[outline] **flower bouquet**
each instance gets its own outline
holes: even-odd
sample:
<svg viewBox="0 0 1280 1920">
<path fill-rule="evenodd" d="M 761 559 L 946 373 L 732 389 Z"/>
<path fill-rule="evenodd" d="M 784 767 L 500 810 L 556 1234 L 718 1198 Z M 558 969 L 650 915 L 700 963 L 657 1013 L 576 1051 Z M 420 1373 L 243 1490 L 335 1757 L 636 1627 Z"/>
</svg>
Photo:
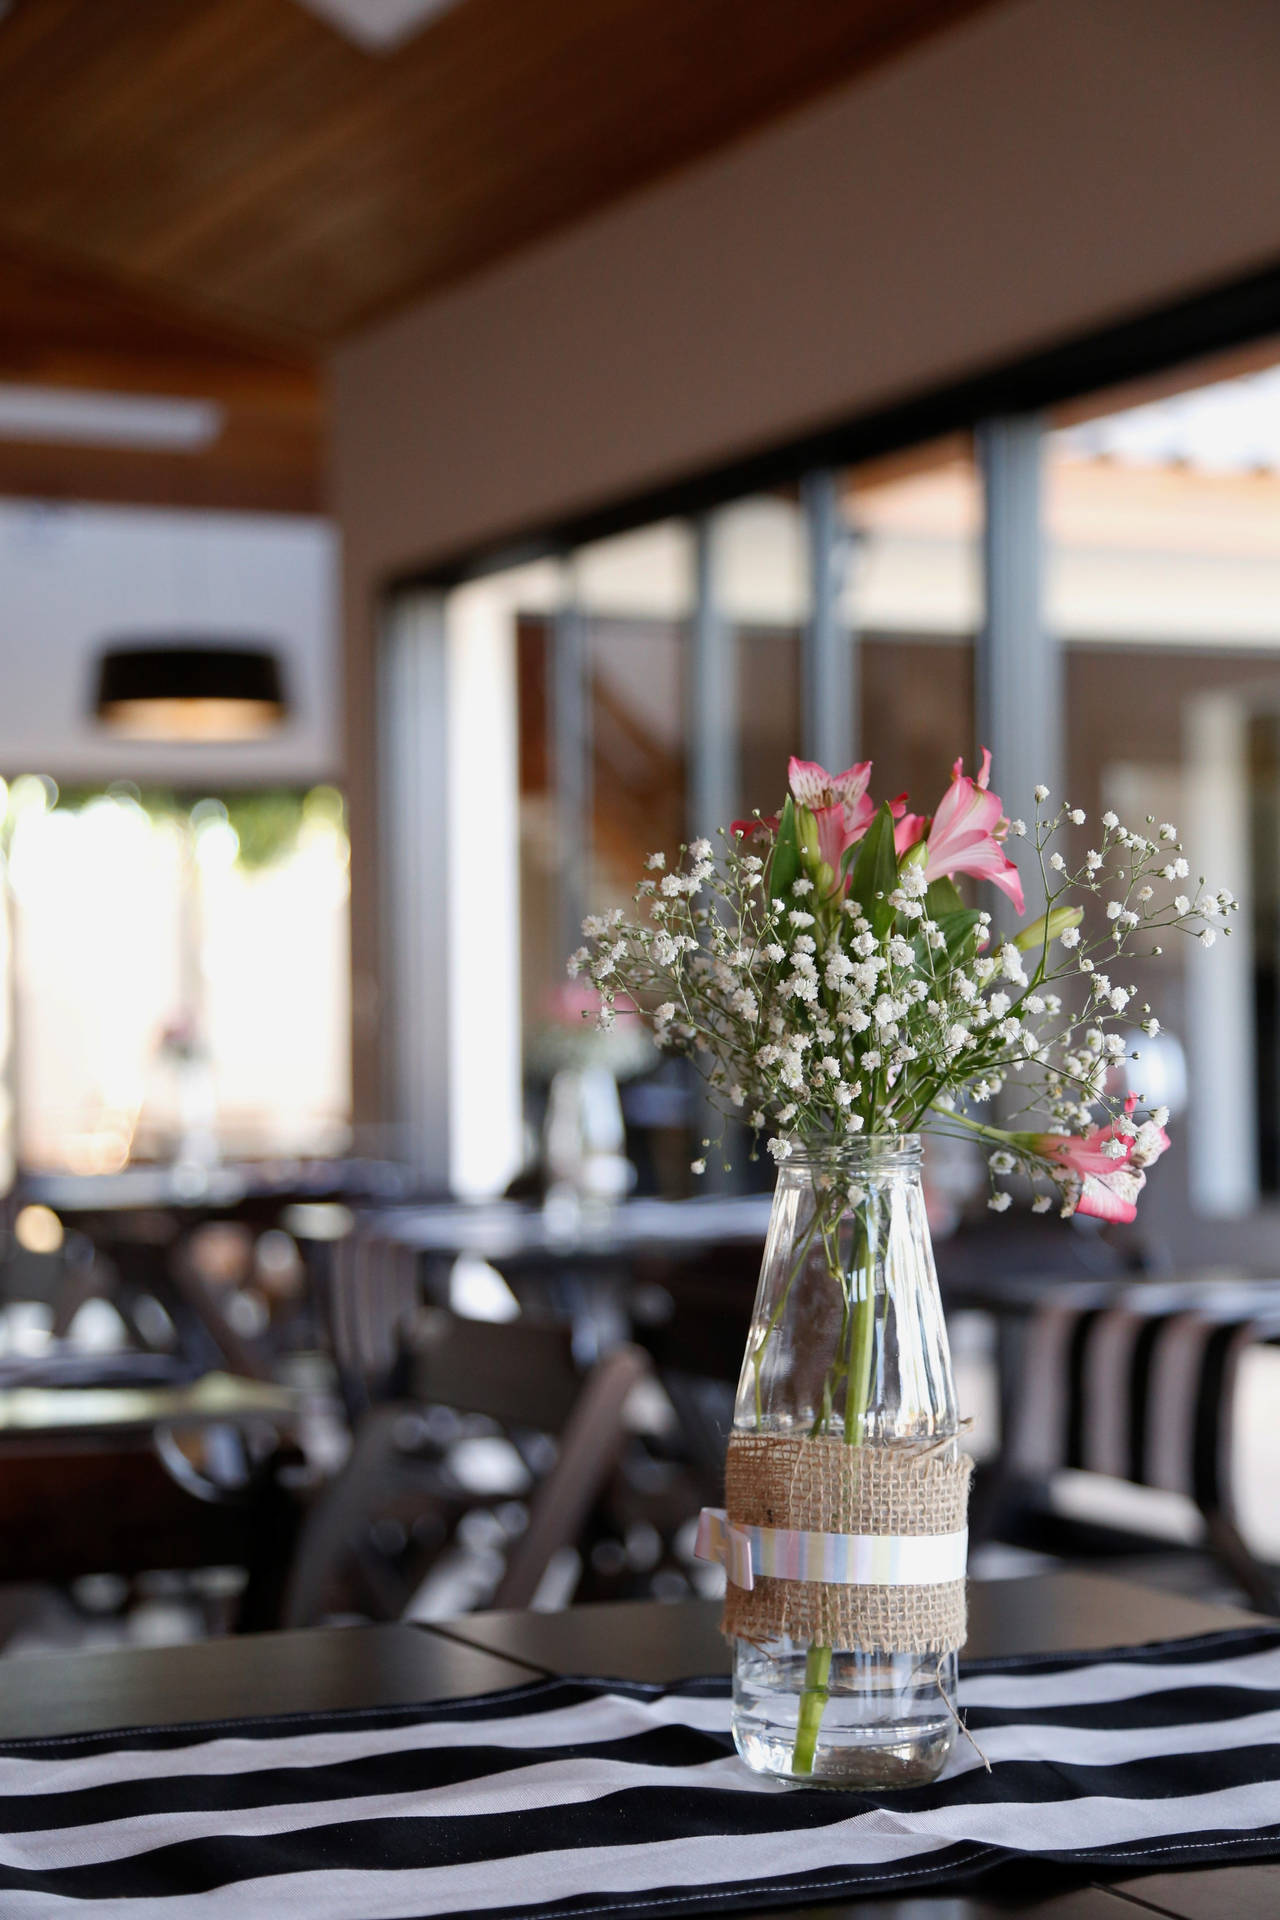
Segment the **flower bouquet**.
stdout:
<svg viewBox="0 0 1280 1920">
<path fill-rule="evenodd" d="M 993 1211 L 1008 1210 L 1018 1178 L 1033 1209 L 1132 1221 L 1148 1168 L 1167 1147 L 1166 1112 L 1122 1093 L 1120 1069 L 1159 1021 L 1121 974 L 1175 929 L 1210 945 L 1236 903 L 1229 894 L 1195 887 L 1173 825 L 1148 819 L 1137 832 L 1106 812 L 1082 861 L 1064 849 L 1085 816 L 1036 788 L 1033 823 L 1006 819 L 985 752 L 975 777 L 959 761 L 932 817 L 870 798 L 870 762 L 837 775 L 793 758 L 789 791 L 778 816 L 734 822 L 718 860 L 708 840 L 695 840 L 673 867 L 656 851 L 636 891 L 637 914 L 593 915 L 568 966 L 600 994 L 599 1023 L 610 1027 L 620 995 L 649 1022 L 659 1045 L 693 1059 L 720 1114 L 738 1118 L 778 1164 L 777 1188 L 727 1457 L 725 1509 L 704 1513 L 699 1550 L 727 1567 L 725 1630 L 735 1642 L 734 1733 L 741 1753 L 759 1771 L 834 1785 L 913 1783 L 935 1776 L 955 1740 L 955 1655 L 963 1642 L 968 1474 L 920 1185 L 920 1129 L 942 1128 L 977 1141 L 987 1153 Z M 1006 898 L 1001 931 L 955 884 L 966 878 L 991 882 Z M 1009 839 L 1026 840 L 1041 894 L 1030 921 Z"/>
</svg>

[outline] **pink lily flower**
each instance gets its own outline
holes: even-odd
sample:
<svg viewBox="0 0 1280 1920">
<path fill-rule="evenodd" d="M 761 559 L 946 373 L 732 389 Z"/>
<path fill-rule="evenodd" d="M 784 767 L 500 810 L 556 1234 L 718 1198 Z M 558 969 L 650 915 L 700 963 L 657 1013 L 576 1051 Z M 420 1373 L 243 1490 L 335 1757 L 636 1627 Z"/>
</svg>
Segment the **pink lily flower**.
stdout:
<svg viewBox="0 0 1280 1920">
<path fill-rule="evenodd" d="M 976 778 L 964 775 L 962 758 L 954 762 L 952 782 L 932 819 L 912 814 L 902 815 L 894 832 L 898 858 L 924 838 L 927 850 L 925 873 L 928 882 L 963 874 L 989 879 L 1009 897 L 1020 915 L 1024 910 L 1024 894 L 1017 868 L 1002 849 L 1009 826 L 999 796 L 988 791 L 991 755 L 984 747 L 981 768 Z"/>
<path fill-rule="evenodd" d="M 1114 1222 L 1131 1223 L 1136 1217 L 1136 1201 L 1146 1182 L 1146 1169 L 1171 1145 L 1166 1131 L 1150 1119 L 1130 1133 L 1121 1132 L 1112 1124 L 1085 1135 L 1044 1134 L 1027 1137 L 1028 1151 L 1066 1173 L 1075 1192 L 1075 1213 Z M 1125 1101 L 1126 1118 L 1131 1115 L 1137 1103 L 1135 1095 Z"/>
<path fill-rule="evenodd" d="M 792 755 L 789 761 L 788 772 L 790 789 L 795 802 L 806 807 L 817 817 L 824 813 L 841 811 L 845 848 L 863 837 L 874 819 L 876 808 L 868 793 L 872 767 L 871 761 L 858 763 L 840 774 L 830 774 L 817 763 L 803 761 Z"/>
<path fill-rule="evenodd" d="M 790 756 L 788 771 L 790 791 L 795 803 L 808 809 L 818 822 L 822 856 L 838 873 L 840 856 L 846 847 L 864 836 L 876 812 L 868 793 L 872 762 L 859 763 L 840 774 L 832 775 L 819 765 Z M 734 820 L 730 832 L 745 837 L 762 828 L 776 833 L 780 818 L 779 814 L 750 820 Z M 836 846 L 837 836 L 841 840 L 834 860 L 830 859 L 828 848 Z"/>
</svg>

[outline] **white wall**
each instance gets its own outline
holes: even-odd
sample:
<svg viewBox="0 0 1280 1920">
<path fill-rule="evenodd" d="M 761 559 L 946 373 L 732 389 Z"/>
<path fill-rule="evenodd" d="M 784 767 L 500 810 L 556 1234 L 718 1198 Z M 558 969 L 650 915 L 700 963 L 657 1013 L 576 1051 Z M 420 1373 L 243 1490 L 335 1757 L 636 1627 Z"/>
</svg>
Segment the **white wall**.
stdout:
<svg viewBox="0 0 1280 1920">
<path fill-rule="evenodd" d="M 66 783 L 123 778 L 192 784 L 304 783 L 338 777 L 343 761 L 338 699 L 335 535 L 328 523 L 313 518 L 0 502 L 0 773 L 49 772 Z M 279 732 L 264 741 L 232 746 L 175 747 L 118 740 L 89 716 L 95 663 L 101 644 L 113 636 L 162 637 L 183 632 L 266 642 L 278 650 L 284 665 L 292 715 Z"/>
</svg>

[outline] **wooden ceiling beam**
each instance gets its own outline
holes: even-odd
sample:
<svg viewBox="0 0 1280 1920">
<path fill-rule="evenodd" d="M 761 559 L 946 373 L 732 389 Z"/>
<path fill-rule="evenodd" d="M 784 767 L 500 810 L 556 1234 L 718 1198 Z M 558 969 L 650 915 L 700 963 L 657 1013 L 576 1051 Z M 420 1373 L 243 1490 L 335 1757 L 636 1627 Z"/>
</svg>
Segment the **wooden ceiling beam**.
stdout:
<svg viewBox="0 0 1280 1920">
<path fill-rule="evenodd" d="M 994 2 L 990 0 L 732 0 L 465 0 L 385 57 L 368 54 L 289 0 L 21 0 L 0 22 L 0 239 L 73 258 L 127 284 L 160 285 L 190 307 L 234 316 L 279 336 L 327 344 L 376 315 L 453 282 L 696 159 Z"/>
<path fill-rule="evenodd" d="M 189 452 L 162 452 L 0 439 L 0 495 L 308 513 L 323 509 L 323 410 L 320 371 L 311 353 L 262 342 L 185 310 L 169 298 L 147 296 L 100 273 L 87 273 L 0 242 L 0 382 L 125 394 L 194 398 L 216 402 L 224 411 L 223 429 L 207 447 Z"/>
</svg>

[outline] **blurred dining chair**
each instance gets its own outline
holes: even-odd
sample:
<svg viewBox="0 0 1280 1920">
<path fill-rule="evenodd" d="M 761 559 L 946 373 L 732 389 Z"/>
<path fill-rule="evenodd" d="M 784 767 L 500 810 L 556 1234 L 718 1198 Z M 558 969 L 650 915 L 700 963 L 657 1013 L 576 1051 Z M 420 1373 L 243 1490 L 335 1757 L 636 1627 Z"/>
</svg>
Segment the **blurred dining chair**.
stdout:
<svg viewBox="0 0 1280 1920">
<path fill-rule="evenodd" d="M 469 1489 L 453 1468 L 449 1446 L 433 1436 L 432 1409 L 488 1422 L 509 1440 L 527 1470 L 527 1522 L 509 1545 L 501 1577 L 488 1605 L 519 1608 L 530 1604 L 555 1554 L 577 1543 L 617 1467 L 628 1433 L 628 1401 L 651 1370 L 646 1356 L 630 1344 L 619 1346 L 585 1370 L 576 1362 L 571 1329 L 522 1321 L 499 1323 L 467 1321 L 439 1308 L 421 1312 L 401 1360 L 398 1398 L 372 1408 L 357 1423 L 350 1459 L 315 1501 L 304 1525 L 286 1595 L 285 1620 L 291 1626 L 308 1626 L 323 1618 L 336 1593 L 353 1594 L 360 1609 L 376 1618 L 397 1618 L 466 1513 L 485 1503 L 486 1495 Z M 377 1543 L 389 1525 L 396 1537 L 418 1537 L 424 1549 L 417 1561 L 399 1569 Z"/>
<path fill-rule="evenodd" d="M 1007 1535 L 1026 1487 L 1043 1486 L 1058 1472 L 1074 1470 L 1185 1498 L 1199 1513 L 1205 1547 L 1256 1607 L 1280 1614 L 1280 1578 L 1248 1546 L 1239 1522 L 1232 1476 L 1240 1361 L 1258 1343 L 1280 1343 L 1280 1283 L 1262 1281 L 1103 1282 L 1059 1285 L 1022 1313 L 1015 1334 L 1016 1378 L 1006 1383 L 1007 1425 L 1000 1462 L 1000 1495 L 984 1516 L 983 1531 Z M 1071 1526 L 1056 1522 L 1061 1539 L 1070 1541 Z M 1101 1526 L 1080 1536 L 1106 1540 Z"/>
</svg>

